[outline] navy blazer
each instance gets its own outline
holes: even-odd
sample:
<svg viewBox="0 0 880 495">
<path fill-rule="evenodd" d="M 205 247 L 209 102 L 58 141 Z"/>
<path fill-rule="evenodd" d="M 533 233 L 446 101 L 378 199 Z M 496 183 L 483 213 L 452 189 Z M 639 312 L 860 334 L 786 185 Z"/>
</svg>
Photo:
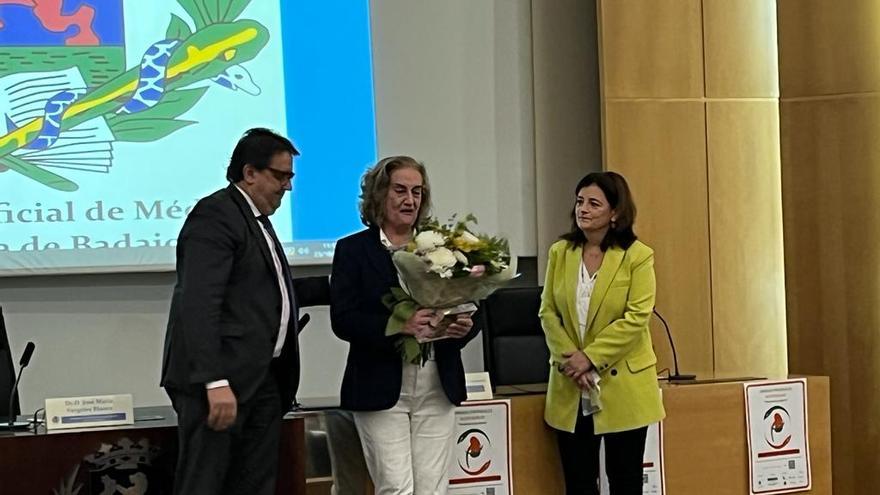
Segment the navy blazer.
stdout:
<svg viewBox="0 0 880 495">
<path fill-rule="evenodd" d="M 400 396 L 402 373 L 402 357 L 395 347 L 396 336 L 386 337 L 385 328 L 391 312 L 382 302 L 382 297 L 393 287 L 399 287 L 398 277 L 389 252 L 381 243 L 378 227 L 372 227 L 339 240 L 336 246 L 331 275 L 331 327 L 336 335 L 350 344 L 341 391 L 341 407 L 348 410 L 361 411 L 373 411 L 389 409 L 396 404 Z M 458 405 L 466 398 L 464 371 L 459 351 L 478 333 L 477 323 L 479 318 L 474 316 L 474 329 L 464 338 L 438 341 L 434 343 L 434 354 L 443 388 L 451 403 Z"/>
</svg>

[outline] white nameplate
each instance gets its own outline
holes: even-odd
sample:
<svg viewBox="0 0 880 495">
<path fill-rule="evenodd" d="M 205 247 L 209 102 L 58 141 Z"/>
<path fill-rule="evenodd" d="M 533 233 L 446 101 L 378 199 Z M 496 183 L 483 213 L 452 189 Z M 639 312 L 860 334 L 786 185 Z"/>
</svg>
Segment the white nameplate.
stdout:
<svg viewBox="0 0 880 495">
<path fill-rule="evenodd" d="M 487 372 L 477 372 L 473 373 L 466 373 L 465 375 L 467 396 L 466 401 L 480 400 L 489 400 L 493 399 L 493 395 L 489 373 Z"/>
<path fill-rule="evenodd" d="M 127 425 L 134 424 L 133 403 L 132 394 L 61 398 L 45 399 L 46 426 L 48 430 L 95 427 L 100 426 Z"/>
</svg>

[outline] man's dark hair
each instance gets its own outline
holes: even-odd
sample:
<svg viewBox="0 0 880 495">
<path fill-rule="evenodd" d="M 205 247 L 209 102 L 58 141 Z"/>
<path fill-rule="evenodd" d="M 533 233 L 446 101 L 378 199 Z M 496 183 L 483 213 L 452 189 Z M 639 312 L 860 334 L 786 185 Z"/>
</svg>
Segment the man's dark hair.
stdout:
<svg viewBox="0 0 880 495">
<path fill-rule="evenodd" d="M 243 168 L 247 163 L 259 170 L 268 169 L 272 157 L 281 152 L 286 152 L 298 157 L 299 152 L 288 139 L 266 128 L 253 128 L 246 131 L 238 142 L 233 152 L 227 170 L 226 177 L 229 182 L 238 182 L 244 179 Z"/>
</svg>

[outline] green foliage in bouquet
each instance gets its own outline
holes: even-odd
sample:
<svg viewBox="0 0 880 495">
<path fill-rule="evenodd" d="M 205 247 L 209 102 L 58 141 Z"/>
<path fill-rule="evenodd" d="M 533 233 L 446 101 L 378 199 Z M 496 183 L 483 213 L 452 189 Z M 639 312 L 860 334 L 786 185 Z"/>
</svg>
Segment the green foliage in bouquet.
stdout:
<svg viewBox="0 0 880 495">
<path fill-rule="evenodd" d="M 391 293 L 385 295 L 382 300 L 383 304 L 390 309 L 392 313 L 386 325 L 386 336 L 399 335 L 394 345 L 405 363 L 424 365 L 430 352 L 431 343 L 419 343 L 415 337 L 402 334 L 403 329 L 408 319 L 419 309 L 419 305 L 401 288 L 391 287 Z"/>
</svg>

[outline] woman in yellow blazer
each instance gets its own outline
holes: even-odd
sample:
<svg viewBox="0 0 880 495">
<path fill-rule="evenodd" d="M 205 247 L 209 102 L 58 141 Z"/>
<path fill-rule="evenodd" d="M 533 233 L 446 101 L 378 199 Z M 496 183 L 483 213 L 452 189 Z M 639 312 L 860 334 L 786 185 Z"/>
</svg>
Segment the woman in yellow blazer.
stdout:
<svg viewBox="0 0 880 495">
<path fill-rule="evenodd" d="M 657 382 L 656 363 L 649 330 L 649 320 L 655 302 L 655 280 L 652 249 L 637 240 L 632 228 L 636 211 L 629 189 L 623 177 L 613 171 L 586 175 L 576 186 L 572 230 L 551 246 L 540 310 L 540 317 L 552 360 L 545 410 L 545 421 L 557 431 L 567 495 L 598 494 L 599 444 L 605 439 L 606 467 L 612 495 L 640 495 L 642 491 L 642 467 L 647 427 L 665 416 Z M 582 408 L 597 397 L 601 409 L 591 414 Z"/>
</svg>

